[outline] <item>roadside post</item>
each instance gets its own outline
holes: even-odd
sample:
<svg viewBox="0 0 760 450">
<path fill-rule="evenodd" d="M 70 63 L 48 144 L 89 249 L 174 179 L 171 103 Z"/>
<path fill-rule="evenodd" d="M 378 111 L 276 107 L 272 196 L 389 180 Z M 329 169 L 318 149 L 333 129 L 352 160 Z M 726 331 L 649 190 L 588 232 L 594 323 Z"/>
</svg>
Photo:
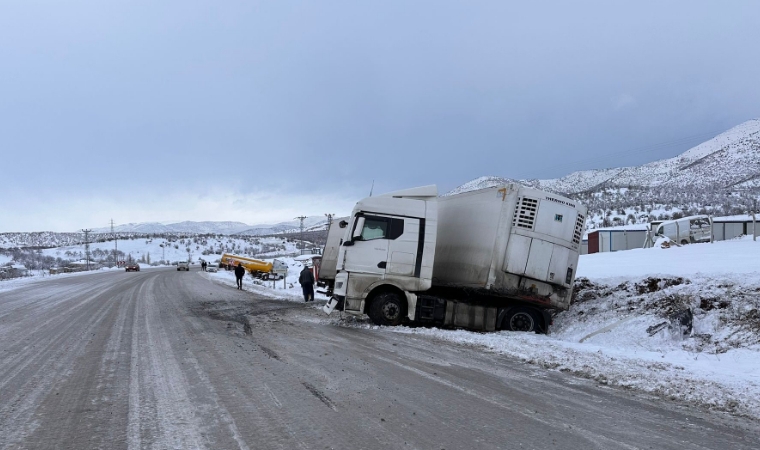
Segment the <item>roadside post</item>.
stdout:
<svg viewBox="0 0 760 450">
<path fill-rule="evenodd" d="M 272 286 L 273 289 L 276 289 L 276 282 L 277 276 L 283 276 L 283 289 L 287 288 L 286 287 L 287 266 L 283 264 L 282 266 L 273 267 L 272 272 L 274 276 L 272 278 L 273 285 Z"/>
</svg>

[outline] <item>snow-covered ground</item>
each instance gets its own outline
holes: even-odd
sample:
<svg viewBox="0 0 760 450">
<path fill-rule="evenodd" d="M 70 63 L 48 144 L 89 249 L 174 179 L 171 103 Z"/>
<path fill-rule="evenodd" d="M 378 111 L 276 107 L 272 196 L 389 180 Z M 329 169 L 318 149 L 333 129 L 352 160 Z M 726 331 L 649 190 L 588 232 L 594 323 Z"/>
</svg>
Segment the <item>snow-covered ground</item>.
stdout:
<svg viewBox="0 0 760 450">
<path fill-rule="evenodd" d="M 282 254 L 297 254 L 297 243 L 281 237 L 253 237 L 223 236 L 211 237 L 195 236 L 182 239 L 148 238 L 121 239 L 115 243 L 111 241 L 90 243 L 90 252 L 95 260 L 100 255 L 110 255 L 117 247 L 120 252 L 136 261 L 146 264 L 161 261 L 171 262 L 192 260 L 194 264 L 203 259 L 211 263 L 219 261 L 223 253 L 229 253 L 260 258 Z M 84 245 L 75 245 L 41 250 L 44 255 L 74 260 L 84 258 Z"/>
<path fill-rule="evenodd" d="M 708 408 L 760 419 L 760 242 L 747 238 L 679 247 L 646 249 L 585 255 L 580 258 L 575 302 L 569 311 L 557 314 L 551 336 L 509 332 L 484 333 L 419 327 L 377 327 L 365 319 L 324 317 L 326 323 L 397 333 L 419 334 L 480 349 L 512 356 L 531 364 L 592 379 L 602 384 L 626 387 Z M 246 276 L 244 289 L 258 294 L 293 302 L 303 302 L 298 276 L 303 264 L 292 257 L 278 257 L 289 265 L 286 280 L 260 282 Z M 693 313 L 693 329 L 684 336 L 671 319 L 674 314 L 687 309 Z M 0 283 L 0 292 L 51 277 L 32 277 Z M 216 282 L 235 286 L 234 273 L 222 270 L 206 275 Z M 327 300 L 317 293 L 316 300 Z"/>
</svg>

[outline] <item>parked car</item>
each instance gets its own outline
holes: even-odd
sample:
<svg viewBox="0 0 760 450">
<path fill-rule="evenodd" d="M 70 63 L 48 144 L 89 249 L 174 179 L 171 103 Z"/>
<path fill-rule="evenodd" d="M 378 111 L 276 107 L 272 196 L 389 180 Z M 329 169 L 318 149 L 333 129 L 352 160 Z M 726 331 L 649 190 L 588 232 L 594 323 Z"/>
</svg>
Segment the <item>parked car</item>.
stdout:
<svg viewBox="0 0 760 450">
<path fill-rule="evenodd" d="M 184 261 L 181 261 L 177 263 L 177 271 L 183 270 L 185 271 L 189 271 L 189 263 Z"/>
<path fill-rule="evenodd" d="M 215 266 L 208 265 L 206 271 L 209 272 L 214 272 L 214 273 L 218 272 L 218 268 Z"/>
<path fill-rule="evenodd" d="M 140 271 L 140 267 L 139 265 L 135 263 L 130 263 L 132 264 L 128 264 L 125 266 L 125 270 L 126 272 L 135 271 Z"/>
</svg>

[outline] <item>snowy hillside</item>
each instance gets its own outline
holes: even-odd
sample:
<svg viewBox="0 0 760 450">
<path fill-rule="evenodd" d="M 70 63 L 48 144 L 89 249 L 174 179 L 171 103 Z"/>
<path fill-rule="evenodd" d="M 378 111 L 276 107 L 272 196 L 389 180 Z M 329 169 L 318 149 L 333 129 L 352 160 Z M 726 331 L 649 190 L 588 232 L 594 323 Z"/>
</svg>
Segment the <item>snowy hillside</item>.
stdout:
<svg viewBox="0 0 760 450">
<path fill-rule="evenodd" d="M 559 193 L 572 194 L 604 187 L 609 188 L 634 186 L 641 187 L 694 188 L 713 188 L 760 187 L 760 119 L 755 119 L 743 123 L 687 151 L 676 157 L 657 161 L 636 167 L 591 170 L 575 172 L 558 179 L 530 180 L 515 180 L 492 176 L 482 177 L 467 183 L 453 190 L 449 194 L 468 191 L 516 181 L 524 185 Z"/>
<path fill-rule="evenodd" d="M 300 232 L 300 220 L 295 220 L 283 222 L 273 225 L 258 225 L 250 226 L 241 231 L 237 232 L 236 234 L 256 236 L 269 235 Z M 327 219 L 323 216 L 315 216 L 304 219 L 304 231 L 311 231 L 326 230 Z"/>
<path fill-rule="evenodd" d="M 697 214 L 731 215 L 748 213 L 760 195 L 760 118 L 743 123 L 673 158 L 657 161 L 640 166 L 574 172 L 560 179 L 530 180 L 516 180 L 493 176 L 480 177 L 453 189 L 447 195 L 513 182 L 569 196 L 589 207 L 588 228 L 663 220 Z"/>
</svg>

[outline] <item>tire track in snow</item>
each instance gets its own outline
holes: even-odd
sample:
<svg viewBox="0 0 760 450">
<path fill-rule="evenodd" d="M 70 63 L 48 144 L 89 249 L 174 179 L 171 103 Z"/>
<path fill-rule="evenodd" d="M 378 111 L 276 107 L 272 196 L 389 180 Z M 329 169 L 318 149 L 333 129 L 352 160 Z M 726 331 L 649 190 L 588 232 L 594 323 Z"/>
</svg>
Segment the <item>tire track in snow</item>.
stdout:
<svg viewBox="0 0 760 450">
<path fill-rule="evenodd" d="M 185 331 L 182 323 L 172 314 L 178 305 L 158 303 L 155 279 L 143 285 L 139 297 L 139 303 L 136 309 L 133 336 L 129 402 L 128 449 L 155 448 L 171 448 L 194 449 L 218 448 L 211 439 L 220 424 L 227 428 L 231 437 L 241 450 L 250 450 L 241 436 L 233 418 L 221 404 L 207 375 L 192 354 L 179 355 L 172 346 L 172 337 Z M 194 391 L 203 393 L 194 395 Z"/>
</svg>

